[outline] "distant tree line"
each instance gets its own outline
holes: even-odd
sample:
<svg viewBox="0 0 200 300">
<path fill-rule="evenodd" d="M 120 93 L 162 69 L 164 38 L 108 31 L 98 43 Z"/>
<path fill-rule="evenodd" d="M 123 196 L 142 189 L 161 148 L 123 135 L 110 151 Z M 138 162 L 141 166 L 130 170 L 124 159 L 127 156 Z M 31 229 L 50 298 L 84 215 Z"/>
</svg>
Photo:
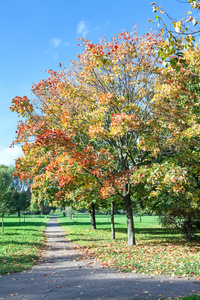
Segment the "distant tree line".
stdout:
<svg viewBox="0 0 200 300">
<path fill-rule="evenodd" d="M 9 214 L 16 213 L 18 214 L 18 217 L 20 217 L 21 211 L 24 211 L 30 206 L 31 198 L 30 183 L 27 179 L 24 183 L 18 178 L 20 177 L 14 177 L 15 168 L 12 166 L 8 166 L 1 164 L 0 167 L 0 212 L 2 220 L 2 230 L 4 233 L 4 218 L 5 214 Z"/>
</svg>

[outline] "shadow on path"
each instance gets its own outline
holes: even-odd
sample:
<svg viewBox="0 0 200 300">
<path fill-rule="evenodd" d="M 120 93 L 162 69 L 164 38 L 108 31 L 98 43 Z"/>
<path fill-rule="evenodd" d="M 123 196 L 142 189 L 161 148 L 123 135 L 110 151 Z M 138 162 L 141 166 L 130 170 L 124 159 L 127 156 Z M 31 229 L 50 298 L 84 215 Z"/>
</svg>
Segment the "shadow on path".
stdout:
<svg viewBox="0 0 200 300">
<path fill-rule="evenodd" d="M 105 299 L 126 300 L 130 299 L 141 300 L 146 299 L 157 300 L 161 298 L 167 299 L 169 297 L 173 299 L 179 296 L 185 296 L 193 294 L 200 294 L 200 282 L 192 279 L 178 278 L 173 278 L 161 276 L 149 276 L 138 274 L 126 274 L 107 269 L 97 264 L 95 260 L 85 258 L 79 253 L 75 252 L 75 245 L 65 239 L 65 231 L 57 224 L 56 217 L 52 217 L 47 224 L 46 232 L 47 238 L 47 243 L 39 264 L 31 269 L 26 271 L 9 275 L 4 275 L 0 277 L 0 299 L 6 300 L 10 299 L 21 300 L 38 300 L 42 299 L 59 300 L 71 300 L 75 299 L 80 300 Z"/>
</svg>

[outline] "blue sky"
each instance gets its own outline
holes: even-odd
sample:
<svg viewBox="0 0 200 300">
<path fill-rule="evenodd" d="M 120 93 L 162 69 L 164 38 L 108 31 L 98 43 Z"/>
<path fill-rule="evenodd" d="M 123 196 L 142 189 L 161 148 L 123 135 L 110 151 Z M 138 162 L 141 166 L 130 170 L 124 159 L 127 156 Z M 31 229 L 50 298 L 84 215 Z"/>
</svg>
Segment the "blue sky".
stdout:
<svg viewBox="0 0 200 300">
<path fill-rule="evenodd" d="M 59 0 L 0 0 L 0 7 L 1 16 L 0 21 L 0 130 L 0 162 L 7 165 L 14 164 L 14 159 L 21 155 L 21 149 L 19 145 L 13 149 L 9 149 L 10 144 L 14 138 L 17 125 L 17 115 L 9 110 L 12 99 L 16 96 L 22 96 L 26 95 L 31 98 L 31 88 L 33 83 L 37 83 L 42 79 L 47 77 L 46 71 L 49 69 L 59 70 L 59 63 L 64 63 L 66 67 L 70 67 L 70 61 L 76 58 L 81 49 L 78 46 L 78 38 L 81 37 L 87 38 L 93 42 L 98 42 L 100 37 L 104 37 L 109 40 L 110 38 L 123 30 L 131 31 L 135 24 L 138 23 L 138 30 L 139 34 L 143 34 L 147 32 L 150 27 L 157 28 L 157 25 L 147 22 L 155 17 L 152 12 L 151 0 Z M 175 0 L 160 0 L 156 3 L 161 3 L 168 13 L 178 18 L 186 11 L 188 6 L 185 4 L 181 4 Z"/>
</svg>

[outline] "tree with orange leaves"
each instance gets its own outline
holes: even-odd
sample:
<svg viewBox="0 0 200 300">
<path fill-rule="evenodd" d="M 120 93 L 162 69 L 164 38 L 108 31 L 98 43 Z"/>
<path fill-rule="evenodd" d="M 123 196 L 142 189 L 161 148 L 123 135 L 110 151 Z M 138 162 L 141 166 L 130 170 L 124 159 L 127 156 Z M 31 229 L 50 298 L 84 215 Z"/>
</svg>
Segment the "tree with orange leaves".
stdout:
<svg viewBox="0 0 200 300">
<path fill-rule="evenodd" d="M 164 93 L 160 88 L 159 83 L 161 83 L 167 94 L 171 84 L 164 85 L 166 76 L 162 64 L 157 55 L 157 48 L 163 40 L 159 34 L 148 33 L 140 38 L 134 30 L 132 33 L 124 32 L 112 38 L 110 42 L 103 40 L 97 44 L 93 44 L 88 40 L 81 39 L 84 50 L 72 64 L 72 68 L 67 71 L 63 70 L 59 72 L 49 70 L 49 78 L 34 85 L 32 91 L 38 99 L 31 101 L 25 97 L 13 99 L 11 110 L 17 112 L 24 117 L 25 121 L 19 123 L 17 137 L 15 143 L 24 143 L 23 150 L 25 155 L 17 160 L 17 173 L 23 179 L 29 177 L 34 179 L 33 187 L 39 180 L 44 181 L 49 172 L 54 174 L 59 186 L 59 193 L 71 193 L 75 195 L 81 181 L 84 188 L 90 190 L 94 187 L 100 192 L 103 200 L 115 194 L 122 199 L 126 211 L 128 235 L 128 245 L 135 246 L 135 235 L 132 208 L 138 204 L 144 202 L 163 185 L 173 187 L 177 192 L 182 191 L 186 171 L 183 166 L 176 165 L 172 158 L 176 153 L 175 148 L 171 148 L 173 127 L 169 128 L 163 116 L 168 112 L 162 108 Z M 172 113 L 175 122 L 180 117 L 176 109 Z"/>
</svg>

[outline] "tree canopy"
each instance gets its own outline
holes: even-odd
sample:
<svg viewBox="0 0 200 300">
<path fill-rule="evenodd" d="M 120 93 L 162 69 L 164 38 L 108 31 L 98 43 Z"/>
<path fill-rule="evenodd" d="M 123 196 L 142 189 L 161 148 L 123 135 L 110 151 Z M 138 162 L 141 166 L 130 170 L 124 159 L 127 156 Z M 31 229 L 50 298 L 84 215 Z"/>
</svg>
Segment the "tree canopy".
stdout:
<svg viewBox="0 0 200 300">
<path fill-rule="evenodd" d="M 88 40 L 81 39 L 81 44 L 84 50 L 72 64 L 72 68 L 68 70 L 63 69 L 58 72 L 49 69 L 49 77 L 34 85 L 32 91 L 37 98 L 31 101 L 26 97 L 14 97 L 11 110 L 16 112 L 25 119 L 19 123 L 15 143 L 23 143 L 24 156 L 18 159 L 16 165 L 16 174 L 22 179 L 33 178 L 33 189 L 38 191 L 41 195 L 48 191 L 57 197 L 58 201 L 64 199 L 87 203 L 93 201 L 89 198 L 90 194 L 103 199 L 116 195 L 122 199 L 126 212 L 128 228 L 128 245 L 135 245 L 135 240 L 132 208 L 138 204 L 146 201 L 150 201 L 163 190 L 171 190 L 175 193 L 184 193 L 188 170 L 186 161 L 193 150 L 198 157 L 196 140 L 199 134 L 199 117 L 197 104 L 198 92 L 193 89 L 193 79 L 198 87 L 200 77 L 195 75 L 192 61 L 198 57 L 197 48 L 194 53 L 184 54 L 187 61 L 187 66 L 177 62 L 180 66 L 181 73 L 169 66 L 166 68 L 157 54 L 160 46 L 164 42 L 161 34 L 148 33 L 140 37 L 134 28 L 133 33 L 123 32 L 114 37 L 110 41 L 102 40 L 97 44 L 93 44 Z M 180 163 L 180 153 L 186 154 Z"/>
</svg>

